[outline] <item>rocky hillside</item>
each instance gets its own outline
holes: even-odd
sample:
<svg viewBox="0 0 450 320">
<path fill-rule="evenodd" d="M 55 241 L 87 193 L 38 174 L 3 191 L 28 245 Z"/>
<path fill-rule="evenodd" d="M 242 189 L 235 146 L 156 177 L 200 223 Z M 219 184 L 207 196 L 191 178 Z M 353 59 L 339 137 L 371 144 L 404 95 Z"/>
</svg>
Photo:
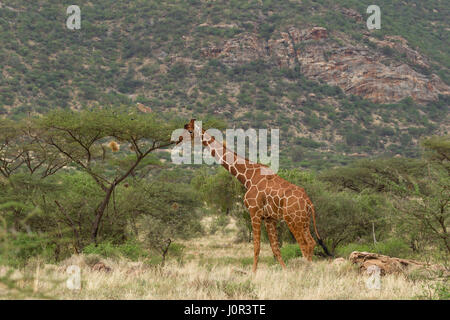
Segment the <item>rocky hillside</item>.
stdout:
<svg viewBox="0 0 450 320">
<path fill-rule="evenodd" d="M 225 119 L 233 127 L 281 128 L 283 166 L 300 165 L 320 168 L 346 162 L 356 157 L 372 155 L 417 155 L 417 144 L 422 136 L 448 133 L 449 79 L 448 20 L 449 4 L 445 1 L 378 1 L 382 12 L 382 29 L 369 31 L 366 26 L 368 1 L 345 0 L 337 2 L 329 0 L 275 1 L 265 0 L 245 1 L 143 1 L 121 2 L 110 0 L 78 1 L 82 17 L 80 30 L 66 29 L 66 7 L 72 3 L 53 0 L 43 1 L 10 0 L 0 2 L 0 115 L 11 117 L 22 117 L 29 113 L 43 113 L 56 107 L 77 109 L 85 107 L 123 104 L 138 105 L 147 112 L 169 111 L 187 117 L 194 115 L 198 118 L 212 116 Z"/>
<path fill-rule="evenodd" d="M 233 65 L 247 63 L 257 60 L 262 60 L 268 63 L 274 63 L 281 68 L 291 68 L 300 67 L 300 72 L 310 79 L 326 82 L 328 85 L 340 87 L 346 94 L 354 94 L 377 103 L 384 103 L 397 102 L 410 96 L 416 101 L 424 103 L 437 100 L 440 95 L 450 95 L 450 88 L 436 74 L 425 75 L 414 70 L 408 63 L 428 69 L 429 65 L 428 59 L 408 46 L 407 40 L 399 36 L 395 37 L 386 36 L 381 40 L 371 37 L 369 32 L 364 32 L 364 39 L 373 45 L 354 44 L 343 35 L 330 36 L 328 30 L 322 27 L 316 27 L 299 30 L 293 26 L 285 32 L 279 32 L 279 36 L 267 41 L 258 37 L 254 34 L 241 34 L 227 41 L 219 47 L 213 46 L 203 50 L 203 55 L 208 58 L 216 58 L 228 65 Z M 388 54 L 384 54 L 374 50 L 374 46 L 392 49 L 405 55 L 406 62 L 394 61 Z"/>
</svg>

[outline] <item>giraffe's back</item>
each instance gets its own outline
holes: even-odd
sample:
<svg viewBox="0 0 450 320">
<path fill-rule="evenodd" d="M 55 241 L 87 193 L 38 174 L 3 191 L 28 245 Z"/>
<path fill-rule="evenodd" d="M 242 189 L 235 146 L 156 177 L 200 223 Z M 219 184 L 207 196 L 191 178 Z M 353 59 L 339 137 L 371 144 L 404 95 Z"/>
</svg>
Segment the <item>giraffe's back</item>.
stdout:
<svg viewBox="0 0 450 320">
<path fill-rule="evenodd" d="M 265 185 L 264 194 L 264 216 L 269 216 L 277 219 L 281 219 L 285 218 L 285 214 L 300 215 L 305 218 L 309 218 L 310 212 L 309 208 L 312 204 L 304 189 L 287 181 L 276 175 L 274 177 L 270 177 L 266 182 L 262 182 L 261 185 Z M 298 217 L 292 217 L 295 219 Z"/>
</svg>

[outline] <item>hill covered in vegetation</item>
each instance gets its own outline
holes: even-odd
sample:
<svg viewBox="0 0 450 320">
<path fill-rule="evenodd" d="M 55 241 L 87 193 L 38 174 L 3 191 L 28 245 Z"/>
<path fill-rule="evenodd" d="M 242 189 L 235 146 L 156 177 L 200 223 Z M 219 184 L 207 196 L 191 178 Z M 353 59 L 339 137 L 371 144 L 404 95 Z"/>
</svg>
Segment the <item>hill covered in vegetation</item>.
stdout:
<svg viewBox="0 0 450 320">
<path fill-rule="evenodd" d="M 172 112 L 188 118 L 193 115 L 200 119 L 209 116 L 225 119 L 234 127 L 280 128 L 282 165 L 322 168 L 345 163 L 354 158 L 375 155 L 395 155 L 418 156 L 418 139 L 433 134 L 448 133 L 449 54 L 448 47 L 448 5 L 443 1 L 379 1 L 383 23 L 380 30 L 368 30 L 366 25 L 368 1 L 281 1 L 134 1 L 125 3 L 107 0 L 78 2 L 81 12 L 81 30 L 69 30 L 66 25 L 68 1 L 15 1 L 2 2 L 0 10 L 1 67 L 0 82 L 0 113 L 7 117 L 20 118 L 29 113 L 45 113 L 56 108 L 77 109 L 93 106 L 143 105 L 153 112 Z"/>
</svg>

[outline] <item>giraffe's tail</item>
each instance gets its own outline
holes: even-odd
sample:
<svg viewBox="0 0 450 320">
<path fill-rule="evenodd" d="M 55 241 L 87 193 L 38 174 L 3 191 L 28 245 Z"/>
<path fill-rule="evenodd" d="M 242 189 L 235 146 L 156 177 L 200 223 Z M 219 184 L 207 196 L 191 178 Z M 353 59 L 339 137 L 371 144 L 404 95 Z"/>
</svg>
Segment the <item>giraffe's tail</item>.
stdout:
<svg viewBox="0 0 450 320">
<path fill-rule="evenodd" d="M 326 255 L 332 257 L 332 256 L 325 245 L 320 237 L 316 226 L 315 211 L 313 204 L 311 202 L 310 210 L 312 215 L 314 228 L 315 232 L 317 237 L 318 243 L 323 249 Z"/>
</svg>

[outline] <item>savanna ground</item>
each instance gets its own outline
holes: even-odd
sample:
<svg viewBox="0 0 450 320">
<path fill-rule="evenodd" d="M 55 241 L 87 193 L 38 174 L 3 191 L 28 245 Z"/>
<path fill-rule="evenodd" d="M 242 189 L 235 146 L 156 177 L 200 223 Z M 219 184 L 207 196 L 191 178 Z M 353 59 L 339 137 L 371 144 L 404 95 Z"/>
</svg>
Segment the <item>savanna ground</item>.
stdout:
<svg viewBox="0 0 450 320">
<path fill-rule="evenodd" d="M 151 263 L 147 261 L 132 261 L 122 258 L 105 258 L 95 255 L 75 255 L 56 265 L 43 263 L 38 260 L 32 261 L 24 268 L 13 272 L 10 277 L 15 283 L 15 288 L 9 288 L 3 284 L 0 288 L 0 299 L 23 298 L 90 299 L 328 299 L 411 299 L 436 298 L 436 286 L 432 281 L 409 274 L 388 275 L 381 278 L 381 289 L 368 289 L 366 283 L 368 276 L 360 273 L 358 267 L 347 261 L 339 262 L 318 257 L 311 263 L 300 257 L 295 257 L 283 250 L 285 261 L 287 260 L 287 270 L 283 270 L 275 261 L 268 243 L 262 243 L 259 266 L 256 274 L 251 273 L 253 249 L 252 243 L 235 243 L 235 228 L 233 219 L 230 224 L 221 230 L 212 234 L 208 233 L 201 237 L 177 242 L 178 251 L 169 258 L 164 265 Z M 69 290 L 66 285 L 67 269 L 71 264 L 81 267 L 81 290 Z M 111 269 L 94 271 L 92 266 L 100 262 Z M 7 273 L 4 267 L 1 271 L 1 277 Z M 293 245 L 287 245 L 283 248 L 293 248 Z"/>
</svg>

